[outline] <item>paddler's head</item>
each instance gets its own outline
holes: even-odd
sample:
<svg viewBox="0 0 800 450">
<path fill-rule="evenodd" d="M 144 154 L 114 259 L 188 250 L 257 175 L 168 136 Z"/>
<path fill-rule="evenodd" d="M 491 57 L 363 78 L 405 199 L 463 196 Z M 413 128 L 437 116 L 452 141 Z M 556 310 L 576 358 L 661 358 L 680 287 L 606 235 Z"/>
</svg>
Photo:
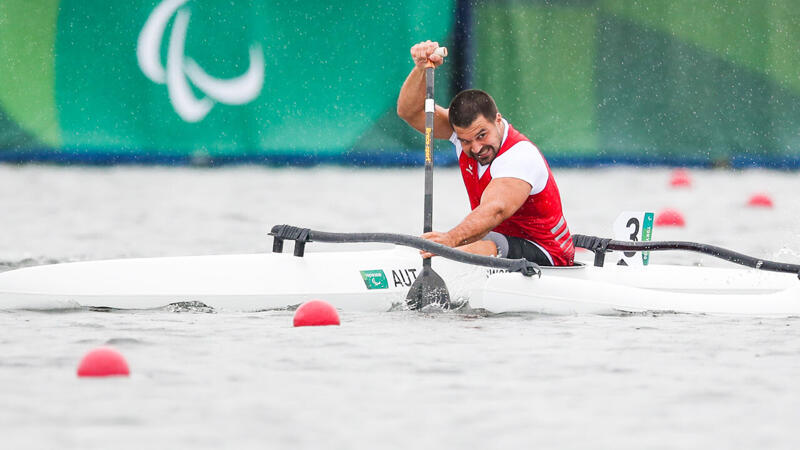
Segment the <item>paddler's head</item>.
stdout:
<svg viewBox="0 0 800 450">
<path fill-rule="evenodd" d="M 470 157 L 476 160 L 482 165 L 486 165 L 492 162 L 496 156 L 501 146 L 504 130 L 502 118 L 492 97 L 487 92 L 472 89 L 460 92 L 451 101 L 448 112 L 450 123 L 462 145 L 462 150 Z"/>
</svg>

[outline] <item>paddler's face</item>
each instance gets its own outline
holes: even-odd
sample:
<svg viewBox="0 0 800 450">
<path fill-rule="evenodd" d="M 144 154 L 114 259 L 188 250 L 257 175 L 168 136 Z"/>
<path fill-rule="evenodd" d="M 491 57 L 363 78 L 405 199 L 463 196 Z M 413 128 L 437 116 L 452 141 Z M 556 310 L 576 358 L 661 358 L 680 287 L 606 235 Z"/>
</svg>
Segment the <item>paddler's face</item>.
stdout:
<svg viewBox="0 0 800 450">
<path fill-rule="evenodd" d="M 482 165 L 486 165 L 492 162 L 497 155 L 502 142 L 503 130 L 502 116 L 498 112 L 494 121 L 490 120 L 481 115 L 467 127 L 463 128 L 455 126 L 453 127 L 462 146 L 462 150 L 470 157 L 476 160 Z"/>
</svg>

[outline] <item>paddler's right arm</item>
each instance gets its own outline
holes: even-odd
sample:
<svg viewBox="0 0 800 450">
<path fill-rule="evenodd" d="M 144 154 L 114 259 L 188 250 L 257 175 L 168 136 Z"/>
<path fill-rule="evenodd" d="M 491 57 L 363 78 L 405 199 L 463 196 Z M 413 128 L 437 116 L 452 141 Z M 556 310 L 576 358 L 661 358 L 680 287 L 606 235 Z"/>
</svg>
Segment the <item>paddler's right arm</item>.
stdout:
<svg viewBox="0 0 800 450">
<path fill-rule="evenodd" d="M 513 215 L 527 200 L 530 194 L 531 186 L 528 182 L 517 178 L 509 177 L 492 179 L 481 197 L 480 204 L 455 227 L 446 233 L 440 232 L 431 232 L 423 234 L 422 237 L 450 247 L 458 247 L 469 244 L 481 239 L 489 232 Z M 423 256 L 428 257 L 431 253 L 423 253 Z"/>
<path fill-rule="evenodd" d="M 398 97 L 397 108 L 397 115 L 419 132 L 424 134 L 425 128 L 425 112 L 424 108 L 426 95 L 425 66 L 429 60 L 438 68 L 444 61 L 442 57 L 433 53 L 439 46 L 437 42 L 426 41 L 414 45 L 410 50 L 415 66 L 412 70 L 403 84 Z M 438 139 L 449 139 L 453 132 L 448 119 L 448 110 L 435 104 L 434 121 L 434 137 Z"/>
</svg>

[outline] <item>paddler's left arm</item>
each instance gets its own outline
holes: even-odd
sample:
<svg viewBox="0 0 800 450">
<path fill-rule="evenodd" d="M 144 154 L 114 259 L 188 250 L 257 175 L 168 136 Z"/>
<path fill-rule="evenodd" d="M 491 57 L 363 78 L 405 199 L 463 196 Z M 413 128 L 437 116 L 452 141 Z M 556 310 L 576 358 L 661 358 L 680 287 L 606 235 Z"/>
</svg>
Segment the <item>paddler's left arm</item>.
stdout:
<svg viewBox="0 0 800 450">
<path fill-rule="evenodd" d="M 482 195 L 480 204 L 458 225 L 446 233 L 438 232 L 423 233 L 422 237 L 451 247 L 457 247 L 477 241 L 512 215 L 522 206 L 529 196 L 532 188 L 529 183 L 520 179 L 508 177 L 492 179 Z"/>
</svg>

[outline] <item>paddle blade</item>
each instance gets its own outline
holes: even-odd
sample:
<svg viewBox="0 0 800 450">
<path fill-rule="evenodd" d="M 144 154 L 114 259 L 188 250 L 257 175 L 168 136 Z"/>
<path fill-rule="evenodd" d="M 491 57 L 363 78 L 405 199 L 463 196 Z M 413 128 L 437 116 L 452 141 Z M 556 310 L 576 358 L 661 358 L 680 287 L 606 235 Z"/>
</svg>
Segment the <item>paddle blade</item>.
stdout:
<svg viewBox="0 0 800 450">
<path fill-rule="evenodd" d="M 422 271 L 410 288 L 406 298 L 406 302 L 409 308 L 413 310 L 418 310 L 430 305 L 437 305 L 443 308 L 448 308 L 450 304 L 450 296 L 444 280 L 429 266 L 424 266 Z"/>
</svg>

